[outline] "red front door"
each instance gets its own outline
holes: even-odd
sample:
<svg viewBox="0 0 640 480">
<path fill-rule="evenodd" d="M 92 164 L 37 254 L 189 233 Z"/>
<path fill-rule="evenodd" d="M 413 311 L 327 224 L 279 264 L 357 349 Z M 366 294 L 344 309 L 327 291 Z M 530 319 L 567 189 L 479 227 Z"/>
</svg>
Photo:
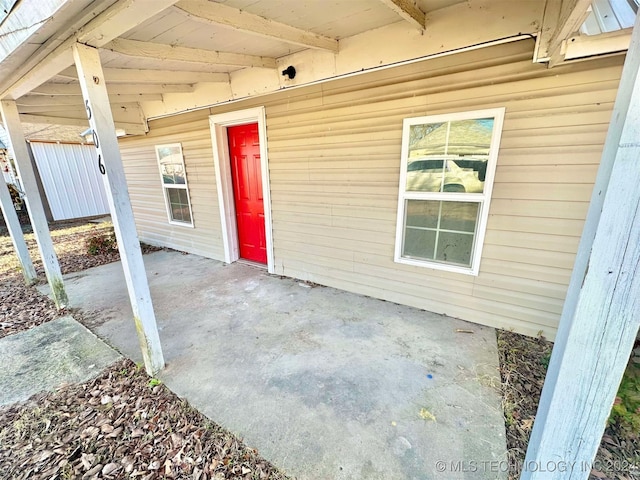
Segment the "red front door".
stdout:
<svg viewBox="0 0 640 480">
<path fill-rule="evenodd" d="M 267 263 L 264 210 L 261 175 L 260 149 L 257 123 L 227 128 L 230 155 L 239 245 L 241 258 L 265 264 Z"/>
</svg>

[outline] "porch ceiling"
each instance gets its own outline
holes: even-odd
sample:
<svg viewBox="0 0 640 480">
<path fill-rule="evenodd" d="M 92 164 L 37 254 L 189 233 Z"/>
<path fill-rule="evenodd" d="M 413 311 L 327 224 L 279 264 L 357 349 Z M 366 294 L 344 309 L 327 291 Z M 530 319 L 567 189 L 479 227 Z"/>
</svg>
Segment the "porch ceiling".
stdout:
<svg viewBox="0 0 640 480">
<path fill-rule="evenodd" d="M 58 31 L 38 42 L 26 41 L 13 51 L 3 63 L 17 67 L 0 74 L 0 97 L 16 98 L 23 122 L 85 126 L 82 98 L 74 66 L 69 66 L 68 53 L 62 50 L 69 38 L 101 48 L 101 57 L 111 98 L 115 121 L 129 133 L 144 133 L 144 127 L 132 126 L 145 121 L 140 102 L 163 101 L 163 93 L 192 93 L 196 85 L 204 82 L 230 85 L 230 75 L 243 70 L 273 70 L 278 68 L 277 59 L 308 50 L 317 50 L 331 54 L 339 53 L 341 40 L 399 23 L 409 30 L 424 31 L 426 14 L 466 2 L 462 0 L 310 0 L 292 2 L 284 0 L 196 0 L 164 1 L 165 7 L 147 16 L 142 11 L 129 29 L 114 24 L 120 5 L 122 11 L 136 3 L 144 4 L 146 0 L 103 0 L 96 2 L 69 1 L 57 2 L 66 22 L 62 26 L 43 19 L 45 29 Z M 50 59 L 51 66 L 38 65 L 34 60 Z M 129 116 L 122 119 L 122 104 L 127 104 Z"/>
<path fill-rule="evenodd" d="M 58 0 L 60 14 L 54 19 L 42 18 L 43 27 L 13 49 L 0 64 L 0 97 L 16 99 L 23 122 L 35 124 L 60 124 L 86 128 L 82 97 L 70 51 L 72 44 L 78 42 L 99 48 L 116 126 L 131 135 L 147 132 L 146 118 L 200 106 L 204 106 L 311 82 L 523 34 L 536 34 L 543 28 L 544 0 L 522 0 L 517 3 L 507 0 L 267 0 L 101 0 L 90 2 L 79 0 Z M 569 18 L 559 27 L 551 25 L 550 30 L 576 31 L 565 25 L 582 16 L 590 0 L 571 0 L 562 3 L 562 18 Z M 282 76 L 281 71 L 289 65 L 300 67 L 295 81 Z M 38 9 L 38 0 L 23 0 L 22 5 Z M 551 43 L 561 40 L 558 36 L 550 38 Z"/>
</svg>

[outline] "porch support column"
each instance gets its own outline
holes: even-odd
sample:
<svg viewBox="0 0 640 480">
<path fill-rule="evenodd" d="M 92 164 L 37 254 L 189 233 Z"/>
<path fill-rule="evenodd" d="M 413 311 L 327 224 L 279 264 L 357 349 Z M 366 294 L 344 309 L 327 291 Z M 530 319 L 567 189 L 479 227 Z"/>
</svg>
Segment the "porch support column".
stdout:
<svg viewBox="0 0 640 480">
<path fill-rule="evenodd" d="M 528 449 L 521 479 L 588 479 L 590 466 L 597 452 L 611 408 L 640 326 L 640 176 L 640 14 L 636 21 L 620 84 L 595 186 L 559 328 Z M 566 470 L 561 469 L 559 462 L 565 462 Z"/>
<path fill-rule="evenodd" d="M 147 373 L 152 375 L 164 367 L 164 360 L 139 241 L 137 234 L 124 171 L 98 50 L 92 47 L 77 43 L 73 47 L 73 54 L 90 125 L 94 133 L 94 141 L 100 163 L 103 167 L 105 187 L 132 308 L 137 332 Z"/>
<path fill-rule="evenodd" d="M 55 253 L 43 205 L 39 193 L 35 172 L 31 162 L 26 143 L 15 100 L 1 100 L 0 107 L 4 125 L 10 140 L 11 148 L 18 172 L 25 194 L 25 201 L 34 233 L 42 259 L 46 275 L 52 294 L 53 299 L 58 309 L 64 308 L 68 303 L 67 297 L 58 260 Z"/>
<path fill-rule="evenodd" d="M 35 283 L 37 275 L 34 267 L 25 241 L 20 223 L 13 204 L 9 190 L 4 180 L 0 178 L 0 208 L 7 227 L 17 256 L 20 263 L 22 274 L 27 285 L 31 285 Z"/>
</svg>

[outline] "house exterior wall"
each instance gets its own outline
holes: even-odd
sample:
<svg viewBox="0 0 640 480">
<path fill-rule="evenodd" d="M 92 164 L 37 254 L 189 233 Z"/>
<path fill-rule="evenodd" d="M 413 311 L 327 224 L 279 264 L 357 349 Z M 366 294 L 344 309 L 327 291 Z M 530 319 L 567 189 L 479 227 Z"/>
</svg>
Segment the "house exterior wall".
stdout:
<svg viewBox="0 0 640 480">
<path fill-rule="evenodd" d="M 135 137 L 131 139 L 121 139 L 121 148 L 137 229 L 141 240 L 154 245 L 166 246 L 174 249 L 217 259 L 224 258 L 212 149 L 207 110 L 168 118 L 158 121 L 145 137 Z M 163 190 L 155 150 L 155 145 L 181 143 L 183 151 L 194 223 L 194 227 L 170 224 L 168 220 Z"/>
<path fill-rule="evenodd" d="M 550 69 L 532 63 L 533 41 L 522 41 L 337 80 L 150 122 L 150 133 L 144 138 L 123 139 L 121 146 L 139 232 L 144 240 L 219 259 L 223 256 L 208 115 L 264 105 L 266 113 L 276 273 L 409 305 L 482 324 L 554 338 L 612 109 L 622 65 L 620 56 Z M 403 118 L 499 107 L 507 108 L 479 276 L 472 276 L 394 263 L 394 249 Z M 194 213 L 195 229 L 168 225 L 155 161 L 154 144 L 182 142 Z"/>
</svg>

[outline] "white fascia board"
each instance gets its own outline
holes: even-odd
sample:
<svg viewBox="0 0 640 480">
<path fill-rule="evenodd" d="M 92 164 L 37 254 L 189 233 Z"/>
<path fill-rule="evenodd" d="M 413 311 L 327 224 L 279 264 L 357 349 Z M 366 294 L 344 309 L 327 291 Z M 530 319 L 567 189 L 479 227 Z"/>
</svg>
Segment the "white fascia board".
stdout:
<svg viewBox="0 0 640 480">
<path fill-rule="evenodd" d="M 632 32 L 632 28 L 625 29 L 591 36 L 583 35 L 576 36 L 569 39 L 566 44 L 564 56 L 564 61 L 594 56 L 625 52 L 629 48 Z"/>
</svg>

